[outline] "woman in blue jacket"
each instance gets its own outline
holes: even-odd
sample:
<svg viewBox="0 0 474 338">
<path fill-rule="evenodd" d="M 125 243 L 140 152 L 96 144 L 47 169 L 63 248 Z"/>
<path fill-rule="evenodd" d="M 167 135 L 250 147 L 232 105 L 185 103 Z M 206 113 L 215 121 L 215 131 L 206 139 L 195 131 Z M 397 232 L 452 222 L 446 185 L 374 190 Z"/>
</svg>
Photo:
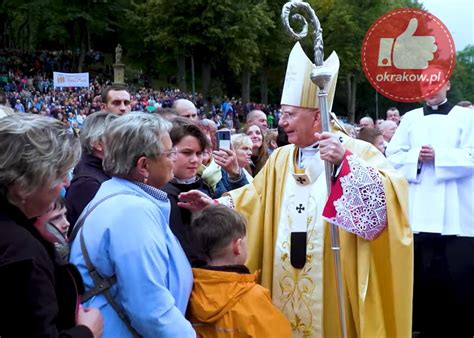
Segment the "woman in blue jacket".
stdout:
<svg viewBox="0 0 474 338">
<path fill-rule="evenodd" d="M 104 169 L 112 178 L 102 184 L 95 197 L 84 210 L 73 231 L 74 238 L 71 250 L 71 261 L 78 266 L 86 287 L 85 304 L 100 308 L 104 316 L 104 337 L 145 337 L 182 338 L 196 337 L 196 333 L 184 316 L 192 287 L 192 272 L 184 251 L 169 227 L 170 201 L 161 189 L 173 176 L 173 163 L 176 159 L 176 153 L 169 136 L 170 123 L 153 114 L 129 113 L 112 121 L 105 134 L 105 152 L 103 162 Z M 104 291 L 98 285 L 106 286 Z"/>
</svg>

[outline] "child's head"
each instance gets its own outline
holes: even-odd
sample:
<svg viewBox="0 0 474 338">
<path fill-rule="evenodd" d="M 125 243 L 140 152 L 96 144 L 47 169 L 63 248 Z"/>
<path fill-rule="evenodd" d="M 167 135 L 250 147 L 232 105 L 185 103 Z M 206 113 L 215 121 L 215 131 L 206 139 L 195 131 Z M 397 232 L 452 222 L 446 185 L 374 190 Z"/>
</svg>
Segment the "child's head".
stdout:
<svg viewBox="0 0 474 338">
<path fill-rule="evenodd" d="M 60 195 L 55 202 L 52 208 L 44 217 L 44 218 L 47 223 L 47 227 L 49 224 L 48 230 L 54 232 L 59 231 L 67 240 L 67 236 L 68 230 L 70 225 L 66 217 L 66 212 L 67 212 L 64 199 Z M 56 229 L 51 229 L 51 224 Z"/>
<path fill-rule="evenodd" d="M 244 264 L 247 257 L 246 230 L 246 221 L 244 217 L 236 211 L 224 206 L 218 205 L 216 206 L 209 206 L 194 216 L 191 225 L 194 236 L 202 253 L 206 255 L 208 265 L 229 265 Z"/>
<path fill-rule="evenodd" d="M 60 195 L 52 205 L 50 210 L 46 213 L 38 218 L 35 224 L 36 227 L 43 237 L 49 241 L 54 243 L 67 242 L 67 235 L 70 224 L 67 220 L 66 216 L 66 212 L 65 201 Z"/>
<path fill-rule="evenodd" d="M 177 155 L 176 159 L 173 163 L 173 172 L 175 177 L 179 179 L 189 179 L 197 175 L 197 172 L 203 161 L 203 152 L 209 147 L 209 143 L 208 139 L 199 126 L 188 118 L 176 117 L 173 121 L 173 126 L 169 133 L 173 145 L 177 150 Z"/>
</svg>

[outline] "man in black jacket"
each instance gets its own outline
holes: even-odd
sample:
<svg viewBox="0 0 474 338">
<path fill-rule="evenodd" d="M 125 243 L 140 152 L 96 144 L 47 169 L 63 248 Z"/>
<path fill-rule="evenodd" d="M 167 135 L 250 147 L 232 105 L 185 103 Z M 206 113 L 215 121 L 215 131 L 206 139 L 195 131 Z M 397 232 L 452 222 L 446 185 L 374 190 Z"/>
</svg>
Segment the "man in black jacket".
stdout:
<svg viewBox="0 0 474 338">
<path fill-rule="evenodd" d="M 102 139 L 106 129 L 110 122 L 117 117 L 115 114 L 104 112 L 97 112 L 87 117 L 85 121 L 83 129 L 80 136 L 82 151 L 82 156 L 73 173 L 73 179 L 70 186 L 67 191 L 66 196 L 67 219 L 71 225 L 68 236 L 71 234 L 73 227 L 86 205 L 92 200 L 102 183 L 111 177 L 104 172 L 102 165 L 102 160 L 104 152 L 103 143 Z"/>
</svg>

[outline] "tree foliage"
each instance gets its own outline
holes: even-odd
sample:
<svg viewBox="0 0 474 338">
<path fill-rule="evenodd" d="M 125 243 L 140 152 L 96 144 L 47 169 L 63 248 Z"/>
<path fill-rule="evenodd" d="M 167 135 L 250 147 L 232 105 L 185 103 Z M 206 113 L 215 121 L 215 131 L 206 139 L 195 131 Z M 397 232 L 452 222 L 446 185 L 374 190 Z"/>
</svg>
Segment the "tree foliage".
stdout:
<svg viewBox="0 0 474 338">
<path fill-rule="evenodd" d="M 356 120 L 357 116 L 372 112 L 371 107 L 374 95 L 366 96 L 366 100 L 357 99 L 362 96 L 359 89 L 372 91 L 363 74 L 360 59 L 361 47 L 365 34 L 376 19 L 391 10 L 404 7 L 421 7 L 417 0 L 327 0 L 321 1 L 309 0 L 322 23 L 325 48 L 325 53 L 327 57 L 332 50 L 336 51 L 340 59 L 341 64 L 338 81 L 338 90 L 335 105 L 338 113 L 347 113 L 351 121 Z"/>
<path fill-rule="evenodd" d="M 192 56 L 197 63 L 205 63 L 210 65 L 214 73 L 220 74 L 223 67 L 229 69 L 237 76 L 244 71 L 254 72 L 261 66 L 263 51 L 258 42 L 269 37 L 269 31 L 274 25 L 265 0 L 254 1 L 250 0 L 235 1 L 227 0 L 188 0 L 184 1 L 164 0 L 149 0 L 133 4 L 133 10 L 128 11 L 128 16 L 133 24 L 141 28 L 145 45 L 154 47 L 168 53 L 171 58 L 177 58 L 179 69 L 181 60 Z"/>
<path fill-rule="evenodd" d="M 111 33 L 116 33 L 119 28 L 121 15 L 129 0 L 117 0 L 111 1 L 101 0 L 1 0 L 0 17 L 4 23 L 0 28 L 1 43 L 3 47 L 27 50 L 41 49 L 62 50 L 67 49 L 79 52 L 78 64 L 86 51 L 94 46 L 98 48 L 102 47 Z"/>
<path fill-rule="evenodd" d="M 448 95 L 451 101 L 455 103 L 466 100 L 474 103 L 474 83 L 473 79 L 474 75 L 474 45 L 468 45 L 463 50 L 458 52 L 457 55 L 456 65 L 451 78 L 451 89 Z"/>
</svg>

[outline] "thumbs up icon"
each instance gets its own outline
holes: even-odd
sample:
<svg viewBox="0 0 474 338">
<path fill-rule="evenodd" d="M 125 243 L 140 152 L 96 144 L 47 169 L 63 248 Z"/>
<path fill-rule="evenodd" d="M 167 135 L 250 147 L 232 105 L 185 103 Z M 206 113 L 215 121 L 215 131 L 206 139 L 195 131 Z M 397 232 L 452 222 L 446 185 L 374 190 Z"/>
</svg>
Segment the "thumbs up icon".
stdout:
<svg viewBox="0 0 474 338">
<path fill-rule="evenodd" d="M 413 36 L 418 26 L 418 21 L 416 18 L 412 18 L 404 32 L 395 39 L 395 44 L 393 38 L 381 38 L 378 59 L 378 66 L 383 67 L 391 66 L 393 61 L 393 65 L 398 69 L 427 69 L 429 61 L 433 60 L 437 48 L 434 36 Z M 392 56 L 392 45 L 393 47 L 393 59 Z"/>
</svg>

